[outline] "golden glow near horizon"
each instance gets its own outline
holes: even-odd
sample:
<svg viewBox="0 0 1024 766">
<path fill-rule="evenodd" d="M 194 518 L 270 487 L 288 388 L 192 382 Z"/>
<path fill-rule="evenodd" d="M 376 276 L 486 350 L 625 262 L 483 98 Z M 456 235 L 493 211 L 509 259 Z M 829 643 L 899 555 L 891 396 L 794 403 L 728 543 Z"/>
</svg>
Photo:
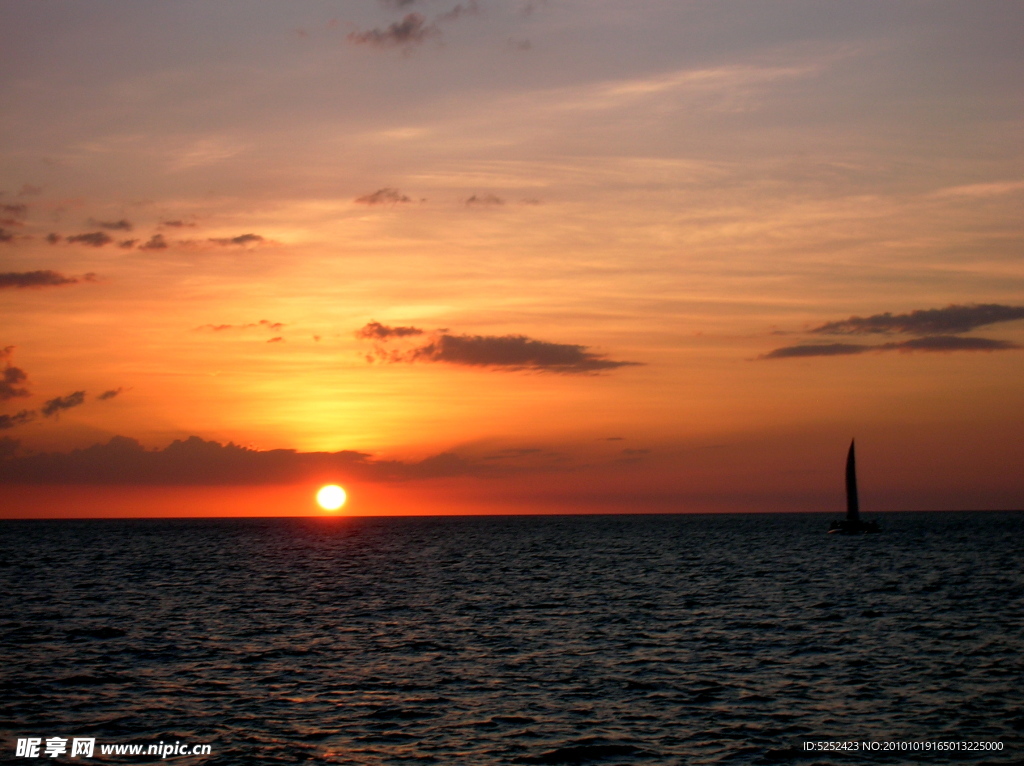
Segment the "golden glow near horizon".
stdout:
<svg viewBox="0 0 1024 766">
<path fill-rule="evenodd" d="M 338 510 L 345 505 L 347 498 L 347 493 L 341 486 L 331 484 L 321 487 L 318 491 L 316 497 L 317 502 L 322 509 L 333 512 Z"/>
<path fill-rule="evenodd" d="M 190 436 L 260 451 L 358 452 L 362 457 L 327 475 L 358 489 L 361 514 L 376 490 L 462 494 L 478 509 L 497 490 L 546 509 L 581 498 L 679 498 L 743 510 L 751 502 L 818 508 L 831 491 L 851 433 L 863 444 L 863 493 L 890 507 L 1010 507 L 1023 504 L 1020 379 L 1024 379 L 1024 271 L 1018 245 L 1024 236 L 1024 53 L 1019 43 L 1024 4 L 933 3 L 910 14 L 891 2 L 831 6 L 802 0 L 744 4 L 480 2 L 479 14 L 417 4 L 430 36 L 401 37 L 396 3 L 270 4 L 212 17 L 194 0 L 159 5 L 113 0 L 52 13 L 46 4 L 7 3 L 3 74 L 4 131 L 0 167 L 0 459 L 87 448 L 125 435 L 153 451 Z M 194 482 L 170 451 L 157 475 Z M 307 499 L 317 466 L 285 475 Z"/>
</svg>

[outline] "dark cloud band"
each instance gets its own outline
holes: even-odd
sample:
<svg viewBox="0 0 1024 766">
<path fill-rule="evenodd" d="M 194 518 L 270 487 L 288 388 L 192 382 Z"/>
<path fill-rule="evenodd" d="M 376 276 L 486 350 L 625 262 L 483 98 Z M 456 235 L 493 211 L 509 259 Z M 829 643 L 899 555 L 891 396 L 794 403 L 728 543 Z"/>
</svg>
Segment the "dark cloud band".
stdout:
<svg viewBox="0 0 1024 766">
<path fill-rule="evenodd" d="M 533 339 L 523 335 L 488 336 L 482 335 L 452 334 L 443 330 L 432 334 L 427 342 L 417 346 L 396 349 L 385 346 L 389 341 L 426 334 L 422 329 L 414 327 L 390 327 L 372 321 L 356 332 L 358 338 L 381 341 L 373 358 L 388 362 L 431 362 L 512 370 L 530 370 L 568 374 L 593 373 L 642 364 L 637 362 L 609 360 L 605 355 L 594 353 L 584 345 L 556 343 Z"/>
<path fill-rule="evenodd" d="M 46 453 L 0 459 L 0 483 L 41 484 L 144 485 L 252 485 L 283 484 L 332 478 L 339 481 L 354 480 L 390 482 L 464 475 L 488 476 L 501 472 L 500 468 L 451 453 L 441 453 L 416 462 L 374 460 L 370 454 L 356 451 L 343 451 L 332 453 L 303 453 L 283 449 L 264 451 L 251 450 L 231 443 L 225 445 L 193 436 L 183 440 L 177 440 L 161 450 L 146 450 L 137 440 L 117 435 L 108 442 L 65 453 Z M 3 418 L 33 417 L 30 412 L 0 417 L 0 428 L 8 428 Z"/>
<path fill-rule="evenodd" d="M 845 320 L 830 322 L 815 328 L 810 332 L 824 334 L 881 334 L 900 333 L 930 335 L 964 333 L 980 327 L 996 323 L 1024 319 L 1024 306 L 1012 306 L 996 304 L 976 304 L 972 305 L 951 305 L 944 308 L 919 310 L 903 314 L 882 313 L 866 317 L 853 316 Z"/>
<path fill-rule="evenodd" d="M 66 396 L 54 398 L 46 401 L 40 410 L 43 416 L 50 417 L 57 415 L 63 411 L 82 405 L 85 400 L 85 391 L 76 391 Z"/>
<path fill-rule="evenodd" d="M 78 283 L 78 279 L 64 275 L 52 270 L 37 270 L 26 272 L 14 272 L 0 273 L 0 289 L 9 288 L 33 288 L 64 285 Z"/>
<path fill-rule="evenodd" d="M 923 337 L 901 342 L 870 345 L 835 343 L 831 344 L 814 344 L 798 345 L 778 348 L 758 358 L 763 359 L 777 359 L 855 355 L 870 352 L 895 351 L 908 352 L 917 352 L 994 351 L 1020 349 L 1020 345 L 1007 341 L 950 335 L 924 336 Z"/>
</svg>

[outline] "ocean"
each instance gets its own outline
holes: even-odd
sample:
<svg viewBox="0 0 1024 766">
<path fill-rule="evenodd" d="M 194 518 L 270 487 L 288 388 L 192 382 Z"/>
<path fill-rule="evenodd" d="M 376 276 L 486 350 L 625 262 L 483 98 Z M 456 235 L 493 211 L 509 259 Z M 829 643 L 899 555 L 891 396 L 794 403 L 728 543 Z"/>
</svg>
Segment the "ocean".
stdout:
<svg viewBox="0 0 1024 766">
<path fill-rule="evenodd" d="M 2 712 L 0 761 L 26 763 L 156 763 L 160 756 L 100 754 L 101 744 L 210 745 L 210 754 L 169 757 L 180 764 L 690 764 L 1021 763 L 1024 758 L 1024 513 L 879 513 L 883 534 L 849 537 L 825 534 L 831 516 L 818 514 L 36 521 L 0 521 L 0 639 Z M 95 756 L 24 758 L 30 739 L 94 739 Z"/>
</svg>

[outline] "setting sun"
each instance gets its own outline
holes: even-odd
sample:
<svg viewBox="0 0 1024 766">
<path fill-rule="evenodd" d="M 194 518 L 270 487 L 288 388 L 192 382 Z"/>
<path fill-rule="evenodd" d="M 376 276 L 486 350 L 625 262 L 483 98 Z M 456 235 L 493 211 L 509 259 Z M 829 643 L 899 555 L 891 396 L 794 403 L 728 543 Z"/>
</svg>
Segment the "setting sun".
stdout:
<svg viewBox="0 0 1024 766">
<path fill-rule="evenodd" d="M 328 511 L 334 511 L 339 509 L 345 504 L 347 497 L 345 490 L 341 487 L 337 485 L 324 485 L 318 492 L 316 497 L 317 501 L 321 508 Z"/>
</svg>

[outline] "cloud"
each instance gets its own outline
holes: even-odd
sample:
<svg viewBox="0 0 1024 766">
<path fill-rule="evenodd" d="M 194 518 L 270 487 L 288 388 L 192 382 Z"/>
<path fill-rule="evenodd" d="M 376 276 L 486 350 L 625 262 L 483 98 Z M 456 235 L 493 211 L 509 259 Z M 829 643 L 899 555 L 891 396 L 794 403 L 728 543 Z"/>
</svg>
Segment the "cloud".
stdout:
<svg viewBox="0 0 1024 766">
<path fill-rule="evenodd" d="M 271 338 L 267 340 L 267 343 L 271 343 L 284 342 L 284 338 L 280 336 L 276 336 Z"/>
<path fill-rule="evenodd" d="M 132 223 L 125 219 L 121 219 L 117 221 L 90 221 L 91 224 L 100 226 L 102 228 L 109 230 L 116 230 L 130 231 L 134 229 Z"/>
<path fill-rule="evenodd" d="M 354 32 L 348 36 L 348 40 L 355 44 L 367 44 L 372 46 L 381 47 L 409 46 L 422 43 L 430 37 L 439 35 L 440 31 L 434 23 L 428 24 L 425 18 L 417 13 L 409 13 L 401 21 L 393 23 L 386 27 Z"/>
<path fill-rule="evenodd" d="M 247 233 L 235 237 L 227 238 L 209 238 L 209 241 L 222 246 L 257 244 L 265 241 L 265 238 L 259 235 L 251 233 Z"/>
<path fill-rule="evenodd" d="M 22 369 L 7 365 L 0 375 L 0 400 L 6 401 L 13 398 L 30 396 L 29 390 L 18 385 L 27 380 L 27 376 Z"/>
<path fill-rule="evenodd" d="M 48 243 L 52 245 L 58 244 L 62 239 L 60 235 L 51 232 L 44 238 Z"/>
<path fill-rule="evenodd" d="M 36 288 L 79 283 L 79 279 L 66 276 L 51 270 L 38 270 L 27 272 L 14 272 L 0 273 L 0 289 L 9 288 Z"/>
<path fill-rule="evenodd" d="M 939 190 L 932 195 L 936 197 L 971 197 L 982 198 L 1010 194 L 1024 190 L 1024 180 L 982 183 L 949 187 Z"/>
<path fill-rule="evenodd" d="M 19 218 L 24 216 L 27 212 L 28 208 L 25 204 L 5 204 L 0 206 L 0 211 L 8 215 Z"/>
<path fill-rule="evenodd" d="M 262 319 L 257 322 L 237 325 L 227 324 L 209 324 L 194 328 L 197 330 L 209 330 L 217 332 L 232 330 L 242 330 L 254 328 L 261 328 L 276 332 L 280 331 L 286 324 L 279 322 L 274 322 L 264 319 Z"/>
<path fill-rule="evenodd" d="M 381 0 L 382 4 L 388 7 L 398 8 L 402 8 L 407 7 L 414 4 L 418 0 Z"/>
<path fill-rule="evenodd" d="M 438 336 L 432 342 L 413 351 L 411 359 L 471 366 L 505 367 L 513 369 L 527 369 L 563 373 L 579 373 L 594 372 L 635 365 L 639 363 L 608 360 L 605 356 L 590 352 L 582 345 L 562 344 L 536 340 L 520 335 L 497 336 L 453 335 L 445 333 Z"/>
<path fill-rule="evenodd" d="M 407 196 L 402 194 L 399 190 L 389 187 L 385 187 L 380 189 L 373 193 L 356 198 L 354 201 L 361 204 L 372 205 L 407 203 L 413 201 Z"/>
<path fill-rule="evenodd" d="M 874 346 L 853 344 L 834 343 L 828 344 L 801 345 L 778 348 L 758 358 L 761 359 L 772 359 L 806 357 L 849 355 L 864 353 L 879 348 Z"/>
<path fill-rule="evenodd" d="M 4 368 L 0 377 L 0 401 L 5 401 L 10 399 L 30 396 L 30 392 L 26 388 L 18 387 L 27 380 L 27 376 L 22 369 L 12 366 L 9 362 L 15 346 L 0 348 L 0 361 L 4 361 Z"/>
<path fill-rule="evenodd" d="M 20 441 L 6 436 L 4 437 L 0 437 L 0 460 L 8 458 L 14 455 L 20 446 Z"/>
<path fill-rule="evenodd" d="M 139 249 L 152 250 L 167 249 L 168 244 L 162 234 L 153 234 L 149 240 L 141 245 Z"/>
<path fill-rule="evenodd" d="M 96 232 L 85 233 L 66 237 L 66 241 L 70 243 L 80 243 L 95 247 L 101 247 L 113 241 L 111 237 L 104 232 Z"/>
<path fill-rule="evenodd" d="M 1019 345 L 1006 341 L 983 338 L 941 335 L 918 338 L 899 343 L 885 344 L 881 347 L 885 350 L 939 352 L 966 351 L 987 351 L 1020 349 Z"/>
<path fill-rule="evenodd" d="M 56 397 L 46 401 L 40 411 L 45 417 L 50 417 L 58 415 L 62 411 L 67 410 L 82 405 L 85 400 L 85 391 L 77 391 L 63 397 Z"/>
<path fill-rule="evenodd" d="M 826 356 L 853 355 L 874 351 L 927 352 L 982 351 L 1012 350 L 1022 348 L 1012 342 L 992 339 L 949 335 L 939 335 L 917 338 L 906 341 L 872 345 L 848 344 L 839 343 L 799 345 L 779 348 L 759 357 L 759 359 L 775 359 Z"/>
<path fill-rule="evenodd" d="M 461 2 L 448 11 L 436 17 L 435 23 L 443 23 L 456 20 L 464 15 L 475 15 L 479 10 L 476 0 L 471 0 L 464 6 Z"/>
<path fill-rule="evenodd" d="M 498 206 L 506 204 L 503 199 L 493 194 L 486 194 L 478 195 L 474 194 L 465 201 L 466 206 Z"/>
<path fill-rule="evenodd" d="M 939 309 L 916 310 L 906 314 L 894 315 L 888 312 L 867 317 L 853 316 L 845 320 L 830 322 L 812 329 L 811 333 L 830 334 L 875 334 L 906 333 L 910 334 L 963 333 L 982 326 L 1024 318 L 1024 306 L 1011 306 L 996 304 L 975 304 L 971 305 L 952 305 Z"/>
<path fill-rule="evenodd" d="M 25 183 L 18 192 L 18 196 L 37 196 L 43 192 L 43 187 L 35 186 L 31 184 Z"/>
<path fill-rule="evenodd" d="M 372 321 L 356 332 L 356 337 L 363 339 L 376 339 L 380 340 L 391 338 L 409 337 L 424 334 L 423 330 L 412 326 L 398 327 L 390 327 L 375 321 Z"/>
<path fill-rule="evenodd" d="M 372 321 L 356 333 L 357 337 L 381 341 L 368 360 L 376 359 L 390 363 L 405 362 L 432 362 L 466 366 L 486 367 L 513 370 L 531 370 L 567 374 L 592 373 L 641 364 L 636 362 L 610 360 L 604 355 L 592 352 L 582 345 L 556 343 L 533 339 L 523 335 L 492 336 L 452 334 L 442 330 L 434 333 L 426 343 L 408 348 L 391 349 L 385 345 L 392 339 L 424 334 L 419 328 L 409 327 L 391 328 Z"/>
<path fill-rule="evenodd" d="M 193 227 L 197 224 L 188 222 L 178 219 L 173 220 L 168 220 L 162 221 L 160 225 L 166 227 L 178 228 L 187 227 Z"/>
<path fill-rule="evenodd" d="M 2 228 L 0 228 L 0 242 L 10 243 L 13 242 L 15 238 L 13 234 L 9 232 Z"/>
<path fill-rule="evenodd" d="M 33 410 L 23 410 L 13 415 L 0 415 L 0 430 L 4 430 L 16 427 L 24 424 L 34 419 L 37 413 Z"/>
<path fill-rule="evenodd" d="M 105 391 L 95 397 L 101 401 L 105 401 L 114 398 L 122 393 L 124 389 L 120 387 L 118 388 Z"/>
<path fill-rule="evenodd" d="M 325 479 L 391 482 L 465 475 L 490 476 L 514 469 L 503 469 L 449 452 L 441 453 L 416 462 L 374 460 L 369 453 L 354 451 L 304 453 L 282 449 L 263 451 L 205 440 L 195 436 L 175 441 L 161 450 L 146 450 L 137 440 L 116 435 L 107 442 L 65 453 L 47 453 L 0 459 L 0 483 L 175 485 L 251 485 L 284 484 Z"/>
</svg>

